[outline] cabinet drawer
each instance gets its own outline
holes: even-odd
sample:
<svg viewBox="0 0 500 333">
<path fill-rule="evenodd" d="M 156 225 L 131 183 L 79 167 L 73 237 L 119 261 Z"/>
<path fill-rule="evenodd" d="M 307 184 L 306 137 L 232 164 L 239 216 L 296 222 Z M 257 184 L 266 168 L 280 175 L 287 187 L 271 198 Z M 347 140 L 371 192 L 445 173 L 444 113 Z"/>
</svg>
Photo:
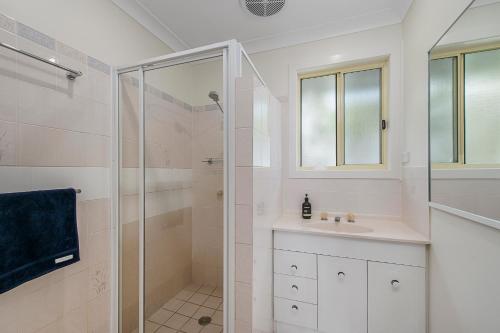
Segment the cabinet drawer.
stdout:
<svg viewBox="0 0 500 333">
<path fill-rule="evenodd" d="M 290 276 L 279 274 L 274 274 L 274 290 L 275 296 L 292 300 L 300 301 L 313 304 L 317 304 L 317 280 L 313 279 L 298 277 Z"/>
<path fill-rule="evenodd" d="M 298 326 L 286 324 L 285 323 L 277 322 L 276 325 L 276 333 L 318 333 L 318 331 L 316 330 Z"/>
<path fill-rule="evenodd" d="M 274 297 L 274 313 L 276 321 L 308 328 L 313 329 L 317 329 L 317 307 L 316 305 Z"/>
<path fill-rule="evenodd" d="M 316 279 L 317 275 L 316 259 L 316 255 L 312 254 L 278 250 L 274 250 L 274 272 L 276 273 L 294 276 L 304 277 Z"/>
</svg>

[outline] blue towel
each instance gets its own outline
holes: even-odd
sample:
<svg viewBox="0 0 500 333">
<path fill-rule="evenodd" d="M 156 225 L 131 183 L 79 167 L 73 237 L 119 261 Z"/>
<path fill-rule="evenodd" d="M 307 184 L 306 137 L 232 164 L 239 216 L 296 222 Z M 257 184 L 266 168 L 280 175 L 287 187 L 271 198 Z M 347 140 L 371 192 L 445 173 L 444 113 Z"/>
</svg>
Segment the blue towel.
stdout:
<svg viewBox="0 0 500 333">
<path fill-rule="evenodd" d="M 3 293 L 24 283 L 60 268 L 67 266 L 80 260 L 76 212 L 76 193 L 74 189 L 59 189 L 53 190 L 0 194 L 0 293 Z"/>
</svg>

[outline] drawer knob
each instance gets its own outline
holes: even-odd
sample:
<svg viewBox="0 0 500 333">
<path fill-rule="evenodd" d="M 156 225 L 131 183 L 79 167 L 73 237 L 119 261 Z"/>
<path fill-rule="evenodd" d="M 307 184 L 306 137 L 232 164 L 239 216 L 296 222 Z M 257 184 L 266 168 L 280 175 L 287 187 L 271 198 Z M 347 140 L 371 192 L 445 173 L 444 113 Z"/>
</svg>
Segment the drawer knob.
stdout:
<svg viewBox="0 0 500 333">
<path fill-rule="evenodd" d="M 299 289 L 297 285 L 292 285 L 292 289 L 295 293 L 299 293 L 298 292 Z"/>
<path fill-rule="evenodd" d="M 292 273 L 293 273 L 297 272 L 298 268 L 298 266 L 294 264 L 292 266 L 291 264 L 291 268 L 290 266 Z"/>
<path fill-rule="evenodd" d="M 393 288 L 398 288 L 400 284 L 401 283 L 397 280 L 393 280 L 392 279 L 391 284 Z"/>
<path fill-rule="evenodd" d="M 297 312 L 298 310 L 299 309 L 297 305 L 292 305 L 292 311 Z"/>
<path fill-rule="evenodd" d="M 343 280 L 345 277 L 345 273 L 343 272 L 339 272 L 338 275 L 339 279 Z"/>
</svg>

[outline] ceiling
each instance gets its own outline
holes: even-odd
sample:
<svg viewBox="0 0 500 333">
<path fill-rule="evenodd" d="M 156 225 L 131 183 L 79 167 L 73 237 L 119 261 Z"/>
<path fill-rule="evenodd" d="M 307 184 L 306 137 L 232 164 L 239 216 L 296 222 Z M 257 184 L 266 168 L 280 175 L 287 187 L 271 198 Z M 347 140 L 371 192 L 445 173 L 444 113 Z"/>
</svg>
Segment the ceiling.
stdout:
<svg viewBox="0 0 500 333">
<path fill-rule="evenodd" d="M 401 22 L 413 0 L 287 0 L 284 9 L 276 15 L 265 18 L 253 16 L 244 10 L 239 0 L 113 0 L 117 5 L 176 51 L 232 39 L 240 40 L 249 52 L 258 52 L 368 29 Z"/>
</svg>

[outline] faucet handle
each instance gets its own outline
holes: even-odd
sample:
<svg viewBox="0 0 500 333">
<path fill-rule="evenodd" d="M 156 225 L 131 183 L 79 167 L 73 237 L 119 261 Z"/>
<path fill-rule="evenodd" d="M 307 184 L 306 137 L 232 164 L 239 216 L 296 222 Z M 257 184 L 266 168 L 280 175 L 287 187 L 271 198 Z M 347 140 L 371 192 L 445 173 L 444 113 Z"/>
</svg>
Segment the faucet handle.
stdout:
<svg viewBox="0 0 500 333">
<path fill-rule="evenodd" d="M 355 222 L 355 215 L 352 213 L 348 213 L 346 216 L 348 222 L 353 223 Z"/>
</svg>

